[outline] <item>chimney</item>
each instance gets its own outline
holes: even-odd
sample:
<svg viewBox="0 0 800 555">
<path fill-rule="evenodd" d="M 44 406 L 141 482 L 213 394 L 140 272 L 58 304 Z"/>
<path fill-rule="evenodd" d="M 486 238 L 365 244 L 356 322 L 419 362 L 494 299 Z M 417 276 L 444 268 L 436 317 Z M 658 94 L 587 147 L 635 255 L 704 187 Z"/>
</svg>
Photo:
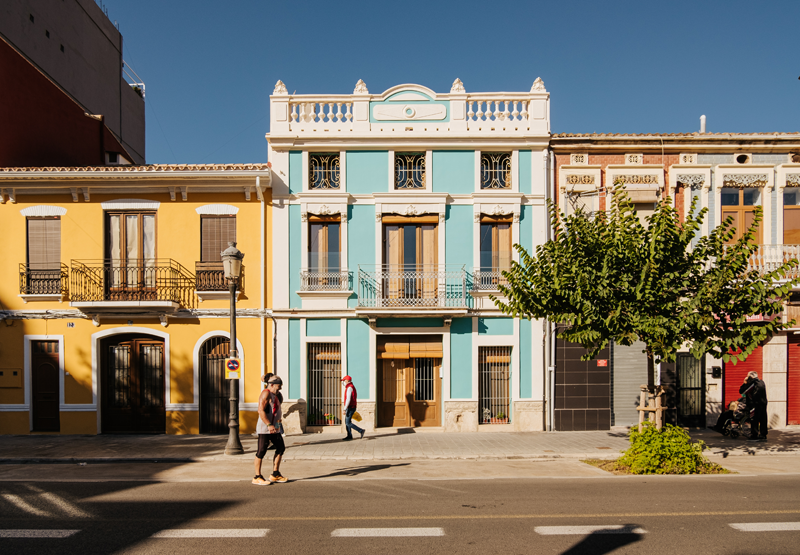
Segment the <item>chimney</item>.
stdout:
<svg viewBox="0 0 800 555">
<path fill-rule="evenodd" d="M 701 114 L 700 119 L 700 133 L 705 135 L 706 131 L 706 116 Z"/>
</svg>

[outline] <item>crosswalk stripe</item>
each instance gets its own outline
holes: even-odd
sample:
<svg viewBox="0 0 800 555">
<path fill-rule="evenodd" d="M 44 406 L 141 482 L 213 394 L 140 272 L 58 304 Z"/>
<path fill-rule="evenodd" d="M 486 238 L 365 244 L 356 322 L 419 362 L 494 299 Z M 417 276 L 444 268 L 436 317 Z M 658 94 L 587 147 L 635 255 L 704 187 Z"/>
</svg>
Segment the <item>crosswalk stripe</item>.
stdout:
<svg viewBox="0 0 800 555">
<path fill-rule="evenodd" d="M 445 536 L 444 528 L 346 528 L 344 529 L 336 529 L 331 534 L 332 537 L 422 537 Z"/>
<path fill-rule="evenodd" d="M 49 517 L 53 516 L 50 512 L 42 510 L 30 504 L 21 497 L 13 494 L 2 494 L 2 498 L 27 513 L 38 516 L 44 516 Z"/>
<path fill-rule="evenodd" d="M 157 538 L 161 539 L 166 538 L 245 538 L 264 537 L 271 531 L 268 529 L 167 529 L 153 534 L 150 538 Z"/>
<path fill-rule="evenodd" d="M 0 538 L 67 538 L 79 532 L 81 530 L 35 530 L 13 529 L 7 529 L 3 530 L 0 530 Z"/>
<path fill-rule="evenodd" d="M 745 532 L 785 531 L 800 531 L 800 522 L 773 522 L 771 523 L 735 523 L 729 524 L 729 526 L 737 530 Z"/>
<path fill-rule="evenodd" d="M 600 534 L 645 534 L 647 530 L 631 525 L 590 525 L 586 526 L 541 526 L 535 527 L 535 532 L 541 535 L 577 535 Z"/>
</svg>

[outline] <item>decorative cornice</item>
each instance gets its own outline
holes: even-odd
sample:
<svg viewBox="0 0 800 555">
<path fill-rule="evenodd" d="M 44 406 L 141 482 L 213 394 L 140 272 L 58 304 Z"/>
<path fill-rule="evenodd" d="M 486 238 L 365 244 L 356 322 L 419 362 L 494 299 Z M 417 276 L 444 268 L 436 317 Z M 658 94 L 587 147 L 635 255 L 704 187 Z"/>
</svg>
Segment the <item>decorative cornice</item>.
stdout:
<svg viewBox="0 0 800 555">
<path fill-rule="evenodd" d="M 466 93 L 466 91 L 462 81 L 458 78 L 456 78 L 452 85 L 450 92 L 451 94 L 456 93 Z"/>
<path fill-rule="evenodd" d="M 800 186 L 800 173 L 795 173 L 797 174 L 787 174 L 786 177 L 786 185 L 789 186 L 789 185 L 794 186 Z"/>
<path fill-rule="evenodd" d="M 620 175 L 614 175 L 614 182 L 618 182 L 626 184 L 653 184 L 657 185 L 659 182 L 658 175 L 629 175 L 624 174 Z"/>
<path fill-rule="evenodd" d="M 570 185 L 584 185 L 582 184 L 590 185 L 595 183 L 595 175 L 566 175 L 566 183 Z"/>
<path fill-rule="evenodd" d="M 211 204 L 198 207 L 196 211 L 198 215 L 236 215 L 240 208 L 227 204 Z"/>
<path fill-rule="evenodd" d="M 21 215 L 26 217 L 49 216 L 64 216 L 67 212 L 67 208 L 45 205 L 38 205 L 25 208 L 20 211 Z"/>
<path fill-rule="evenodd" d="M 705 174 L 678 174 L 676 177 L 676 182 L 688 186 L 693 190 L 699 189 L 704 185 L 705 181 Z"/>
<path fill-rule="evenodd" d="M 288 92 L 286 87 L 284 83 L 280 80 L 278 80 L 275 86 L 273 93 L 273 95 L 288 95 Z"/>
<path fill-rule="evenodd" d="M 723 174 L 723 186 L 728 187 L 762 187 L 766 185 L 768 178 L 767 174 Z"/>
</svg>

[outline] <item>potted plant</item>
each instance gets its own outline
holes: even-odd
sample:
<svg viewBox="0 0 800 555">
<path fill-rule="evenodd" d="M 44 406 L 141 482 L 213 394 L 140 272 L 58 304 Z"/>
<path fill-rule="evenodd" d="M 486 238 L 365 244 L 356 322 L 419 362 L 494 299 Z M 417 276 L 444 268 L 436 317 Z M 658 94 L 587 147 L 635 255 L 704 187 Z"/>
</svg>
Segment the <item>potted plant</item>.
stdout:
<svg viewBox="0 0 800 555">
<path fill-rule="evenodd" d="M 498 412 L 496 416 L 497 417 L 492 418 L 491 421 L 492 423 L 499 424 L 508 423 L 508 417 L 503 413 L 505 412 Z"/>
<path fill-rule="evenodd" d="M 482 412 L 483 422 L 484 423 L 489 423 L 491 420 L 491 413 L 490 409 L 486 408 L 484 408 Z"/>
<path fill-rule="evenodd" d="M 329 413 L 325 413 L 324 415 L 325 419 L 327 425 L 331 426 L 335 425 L 335 418 L 334 414 Z"/>
</svg>

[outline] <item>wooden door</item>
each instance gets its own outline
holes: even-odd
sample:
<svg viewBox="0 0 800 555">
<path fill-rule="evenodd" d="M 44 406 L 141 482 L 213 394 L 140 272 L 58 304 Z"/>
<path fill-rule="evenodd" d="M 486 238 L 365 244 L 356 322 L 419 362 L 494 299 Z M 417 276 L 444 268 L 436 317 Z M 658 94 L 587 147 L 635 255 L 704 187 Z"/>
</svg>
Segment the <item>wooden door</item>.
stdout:
<svg viewBox="0 0 800 555">
<path fill-rule="evenodd" d="M 31 390 L 33 431 L 38 432 L 60 432 L 59 391 L 59 341 L 33 341 L 31 345 L 32 354 L 31 363 L 32 392 Z"/>
<path fill-rule="evenodd" d="M 416 427 L 433 427 L 440 426 L 440 393 L 441 385 L 440 374 L 441 360 L 432 358 L 415 358 L 411 360 L 412 364 L 410 369 L 413 379 L 409 380 L 411 387 L 407 395 L 409 407 L 410 425 Z"/>
<path fill-rule="evenodd" d="M 164 360 L 164 341 L 144 336 L 135 336 L 127 335 L 115 337 L 103 343 L 102 376 L 102 432 L 107 433 L 164 433 L 166 425 Z"/>
<path fill-rule="evenodd" d="M 227 381 L 225 377 L 225 362 L 230 353 L 230 343 L 227 338 L 219 337 L 214 337 L 205 342 L 201 348 L 200 360 L 200 433 L 207 434 L 223 434 L 228 433 L 229 394 Z"/>
<path fill-rule="evenodd" d="M 426 358 L 379 360 L 381 397 L 379 404 L 378 425 L 390 427 L 435 427 L 441 425 L 440 413 L 441 407 L 441 382 L 440 375 L 441 359 Z"/>
<path fill-rule="evenodd" d="M 379 360 L 381 382 L 378 425 L 388 427 L 405 427 L 409 425 L 409 414 L 407 396 L 409 391 L 408 380 L 409 369 L 407 367 L 410 359 L 397 359 L 387 360 Z"/>
</svg>

